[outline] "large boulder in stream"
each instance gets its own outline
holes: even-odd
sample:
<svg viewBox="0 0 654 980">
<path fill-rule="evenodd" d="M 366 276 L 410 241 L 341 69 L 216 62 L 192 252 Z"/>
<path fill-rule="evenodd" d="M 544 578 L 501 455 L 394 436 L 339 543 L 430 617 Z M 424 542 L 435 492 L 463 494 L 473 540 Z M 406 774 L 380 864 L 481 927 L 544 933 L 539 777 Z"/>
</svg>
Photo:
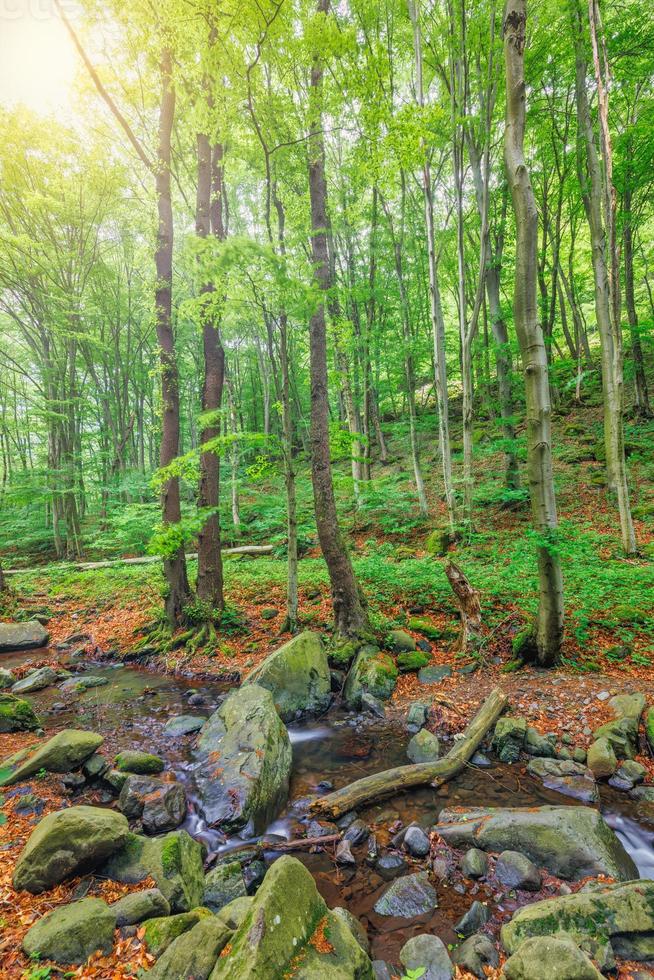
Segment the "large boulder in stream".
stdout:
<svg viewBox="0 0 654 980">
<path fill-rule="evenodd" d="M 41 770 L 49 772 L 66 773 L 79 768 L 99 747 L 103 741 L 102 735 L 82 730 L 68 729 L 58 733 L 43 744 L 29 747 L 4 760 L 0 765 L 0 785 L 12 784 L 28 778 Z"/>
<path fill-rule="evenodd" d="M 136 820 L 140 819 L 145 833 L 153 835 L 176 829 L 183 821 L 186 815 L 187 807 L 186 793 L 181 783 L 133 774 L 128 776 L 121 790 L 118 801 L 118 807 L 129 820 Z"/>
<path fill-rule="evenodd" d="M 601 886 L 594 884 L 577 893 L 544 900 L 519 909 L 501 931 L 502 942 L 509 953 L 521 949 L 523 943 L 533 937 L 567 935 L 595 958 L 607 959 L 602 953 L 609 945 L 613 954 L 628 960 L 644 961 L 654 959 L 654 882 L 647 879 Z"/>
<path fill-rule="evenodd" d="M 276 710 L 271 693 L 254 683 L 233 692 L 208 719 L 201 732 L 193 770 L 201 809 L 208 824 L 230 831 L 246 828 L 248 834 L 260 834 L 277 814 L 287 798 L 292 759 L 292 752 L 288 733 Z"/>
<path fill-rule="evenodd" d="M 360 649 L 348 674 L 343 693 L 344 700 L 349 708 L 360 709 L 363 694 L 367 693 L 380 700 L 386 700 L 390 698 L 394 690 L 398 675 L 398 669 L 393 660 L 388 654 L 380 651 L 377 647 L 366 645 Z"/>
<path fill-rule="evenodd" d="M 637 868 L 617 837 L 596 810 L 584 807 L 566 807 L 544 806 L 529 808 L 451 808 L 442 811 L 436 829 L 446 842 L 455 847 L 475 847 L 487 851 L 498 852 L 508 849 L 517 850 L 526 855 L 539 866 L 562 878 L 577 880 L 590 875 L 595 876 L 602 874 L 624 881 L 639 877 Z"/>
<path fill-rule="evenodd" d="M 42 892 L 77 874 L 96 868 L 125 844 L 129 836 L 128 822 L 124 816 L 111 810 L 98 807 L 78 806 L 51 813 L 41 820 L 29 838 L 18 859 L 13 876 L 13 885 L 16 890 L 26 890 L 34 894 Z"/>
<path fill-rule="evenodd" d="M 295 858 L 285 855 L 272 865 L 257 893 L 244 920 L 216 961 L 210 980 L 231 980 L 242 977 L 251 980 L 268 980 L 272 977 L 293 976 L 293 980 L 372 980 L 373 974 L 370 960 L 357 941 L 342 916 L 329 910 L 319 893 L 310 872 Z"/>
<path fill-rule="evenodd" d="M 271 692 L 275 706 L 282 720 L 287 723 L 303 715 L 322 713 L 328 708 L 331 700 L 331 678 L 327 655 L 319 635 L 308 630 L 293 638 L 271 654 L 249 673 L 242 686 L 255 684 Z"/>
<path fill-rule="evenodd" d="M 0 623 L 0 653 L 38 648 L 47 644 L 49 636 L 42 624 L 35 620 L 22 623 Z"/>
<path fill-rule="evenodd" d="M 124 846 L 113 855 L 101 870 L 102 875 L 118 882 L 130 884 L 140 883 L 149 876 L 153 878 L 157 887 L 168 902 L 173 912 L 186 912 L 200 905 L 204 890 L 203 845 L 194 840 L 185 830 L 177 830 L 160 837 L 147 838 L 136 834 L 128 834 Z"/>
<path fill-rule="evenodd" d="M 0 733 L 5 733 L 23 731 L 34 731 L 40 727 L 40 722 L 28 701 L 4 692 L 0 697 Z"/>
<path fill-rule="evenodd" d="M 507 960 L 504 966 L 504 975 L 507 980 L 601 980 L 602 974 L 598 971 L 589 958 L 575 943 L 570 937 L 563 935 L 559 938 L 543 937 L 530 939 L 523 943 L 517 952 Z"/>
<path fill-rule="evenodd" d="M 50 666 L 44 666 L 27 674 L 20 680 L 15 683 L 12 688 L 12 693 L 16 694 L 36 692 L 52 685 L 58 680 L 58 675 Z"/>
</svg>

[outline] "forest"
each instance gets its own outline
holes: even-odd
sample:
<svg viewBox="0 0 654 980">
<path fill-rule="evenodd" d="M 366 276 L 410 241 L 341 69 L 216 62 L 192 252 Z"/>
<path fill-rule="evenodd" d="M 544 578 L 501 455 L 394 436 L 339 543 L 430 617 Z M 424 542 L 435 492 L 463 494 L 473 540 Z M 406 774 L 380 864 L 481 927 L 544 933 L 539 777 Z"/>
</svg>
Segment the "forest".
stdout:
<svg viewBox="0 0 654 980">
<path fill-rule="evenodd" d="M 154 980 L 573 980 L 654 978 L 654 11 L 638 0 L 152 0 L 0 0 L 0 849 L 0 975 L 23 980 L 71 977 Z"/>
</svg>

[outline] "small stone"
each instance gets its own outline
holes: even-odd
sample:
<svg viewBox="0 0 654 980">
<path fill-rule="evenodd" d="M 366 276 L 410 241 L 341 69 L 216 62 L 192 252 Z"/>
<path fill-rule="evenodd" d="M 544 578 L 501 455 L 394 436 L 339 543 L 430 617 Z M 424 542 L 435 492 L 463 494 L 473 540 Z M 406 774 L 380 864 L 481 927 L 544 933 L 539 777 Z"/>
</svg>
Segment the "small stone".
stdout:
<svg viewBox="0 0 654 980">
<path fill-rule="evenodd" d="M 343 839 L 338 844 L 336 848 L 335 859 L 338 864 L 351 866 L 356 865 L 356 860 L 351 850 L 351 844 L 349 840 Z"/>
<path fill-rule="evenodd" d="M 572 757 L 574 762 L 581 764 L 585 764 L 587 759 L 587 754 L 586 750 L 580 747 L 578 747 L 573 750 Z"/>
<path fill-rule="evenodd" d="M 466 877 L 474 879 L 482 878 L 487 874 L 488 868 L 488 858 L 486 854 L 477 848 L 471 848 L 465 855 L 461 864 L 461 870 Z"/>
<path fill-rule="evenodd" d="M 157 774 L 163 771 L 164 767 L 164 760 L 156 755 L 136 750 L 124 750 L 115 757 L 115 766 L 119 771 L 123 771 L 134 774 L 145 775 Z"/>
<path fill-rule="evenodd" d="M 247 897 L 247 890 L 239 861 L 234 861 L 219 865 L 207 873 L 205 877 L 202 905 L 215 913 L 236 899 Z"/>
<path fill-rule="evenodd" d="M 446 948 L 441 939 L 433 935 L 424 934 L 412 937 L 402 948 L 400 954 L 400 962 L 406 971 L 417 971 L 422 968 L 421 980 L 450 980 L 454 974 L 453 966 Z"/>
<path fill-rule="evenodd" d="M 368 837 L 370 832 L 369 828 L 363 820 L 355 819 L 348 827 L 344 835 L 343 840 L 349 842 L 352 846 L 356 846 L 364 842 Z"/>
<path fill-rule="evenodd" d="M 28 956 L 35 959 L 51 959 L 60 964 L 73 964 L 84 963 L 90 955 L 98 950 L 108 955 L 113 947 L 113 937 L 116 919 L 114 913 L 105 902 L 95 898 L 85 898 L 80 901 L 57 907 L 36 921 L 23 938 L 23 949 Z"/>
<path fill-rule="evenodd" d="M 391 880 L 397 877 L 409 868 L 407 863 L 401 855 L 389 853 L 380 857 L 375 864 L 375 869 L 380 876 L 385 880 Z"/>
<path fill-rule="evenodd" d="M 404 835 L 404 846 L 411 855 L 415 857 L 422 857 L 428 854 L 430 850 L 430 841 L 428 836 L 419 826 L 413 825 L 408 827 Z"/>
<path fill-rule="evenodd" d="M 398 629 L 392 631 L 389 635 L 389 643 L 390 649 L 397 653 L 412 651 L 416 650 L 416 643 L 414 639 L 410 634 L 403 630 Z"/>
<path fill-rule="evenodd" d="M 371 963 L 374 980 L 392 980 L 393 975 L 392 974 L 391 969 L 386 962 L 379 960 L 375 960 Z"/>
<path fill-rule="evenodd" d="M 277 609 L 270 607 L 271 608 L 266 608 L 261 611 L 261 618 L 264 620 L 271 620 L 277 617 L 279 613 Z"/>
<path fill-rule="evenodd" d="M 492 743 L 492 747 L 502 762 L 513 763 L 517 761 L 524 744 L 527 726 L 524 718 L 506 717 L 499 719 L 495 727 Z"/>
<path fill-rule="evenodd" d="M 611 695 L 609 691 L 605 690 L 597 694 L 597 700 L 601 702 L 603 702 L 609 699 Z"/>
<path fill-rule="evenodd" d="M 380 700 L 367 692 L 363 692 L 361 699 L 361 710 L 366 711 L 378 718 L 385 718 L 385 710 Z"/>
<path fill-rule="evenodd" d="M 116 923 L 117 927 L 133 925 L 157 916 L 170 916 L 170 905 L 158 888 L 153 888 L 130 893 L 110 906 L 116 917 Z"/>
<path fill-rule="evenodd" d="M 431 912 L 439 906 L 436 891 L 430 883 L 426 872 L 418 872 L 395 879 L 390 883 L 384 892 L 378 899 L 374 906 L 374 911 L 378 914 L 384 916 L 391 916 L 410 919 Z"/>
<path fill-rule="evenodd" d="M 541 887 L 541 874 L 534 864 L 525 856 L 518 851 L 506 850 L 499 855 L 495 869 L 495 873 L 498 880 L 505 888 L 536 891 Z"/>
<path fill-rule="evenodd" d="M 419 682 L 425 684 L 432 684 L 439 683 L 444 679 L 452 676 L 452 668 L 448 665 L 441 665 L 437 666 L 426 666 L 419 670 L 418 677 Z"/>
<path fill-rule="evenodd" d="M 203 726 L 206 719 L 198 716 L 184 715 L 171 718 L 164 727 L 163 734 L 168 737 L 181 737 L 199 731 Z"/>
<path fill-rule="evenodd" d="M 492 766 L 492 762 L 483 752 L 478 751 L 475 752 L 470 761 L 472 765 L 474 765 L 480 768 L 488 768 Z"/>
<path fill-rule="evenodd" d="M 421 729 L 426 722 L 428 711 L 428 706 L 419 702 L 414 702 L 409 707 L 406 718 L 406 726 L 408 731 L 415 734 Z"/>
<path fill-rule="evenodd" d="M 455 931 L 460 935 L 467 937 L 479 931 L 488 921 L 491 914 L 487 906 L 476 900 L 472 904 L 469 909 L 454 926 Z"/>
<path fill-rule="evenodd" d="M 426 728 L 423 728 L 410 739 L 407 749 L 407 755 L 412 762 L 417 763 L 428 762 L 433 761 L 439 758 L 440 750 L 440 744 L 438 738 Z"/>
<path fill-rule="evenodd" d="M 475 934 L 467 939 L 453 952 L 452 957 L 455 964 L 481 980 L 485 980 L 487 973 L 484 967 L 488 966 L 495 970 L 499 963 L 499 954 L 488 936 L 481 934 Z"/>
</svg>

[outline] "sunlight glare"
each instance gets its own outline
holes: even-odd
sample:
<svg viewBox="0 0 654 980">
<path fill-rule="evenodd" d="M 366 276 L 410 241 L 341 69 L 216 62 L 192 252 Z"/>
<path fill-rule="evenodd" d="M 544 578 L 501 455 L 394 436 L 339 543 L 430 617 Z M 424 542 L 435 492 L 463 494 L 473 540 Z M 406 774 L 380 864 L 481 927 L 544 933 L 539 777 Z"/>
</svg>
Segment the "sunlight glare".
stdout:
<svg viewBox="0 0 654 980">
<path fill-rule="evenodd" d="M 66 116 L 70 115 L 72 86 L 77 66 L 76 55 L 66 30 L 56 13 L 52 0 L 0 0 L 0 105 L 13 106 L 21 103 L 40 114 L 53 113 Z"/>
</svg>

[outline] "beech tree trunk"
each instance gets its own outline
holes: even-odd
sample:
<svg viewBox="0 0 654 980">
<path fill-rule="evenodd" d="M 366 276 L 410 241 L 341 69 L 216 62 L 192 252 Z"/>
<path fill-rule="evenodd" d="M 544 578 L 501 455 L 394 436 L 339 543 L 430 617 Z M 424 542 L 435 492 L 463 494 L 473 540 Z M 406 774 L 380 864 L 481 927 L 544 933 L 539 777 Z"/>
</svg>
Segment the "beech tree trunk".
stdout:
<svg viewBox="0 0 654 980">
<path fill-rule="evenodd" d="M 366 630 L 368 623 L 363 601 L 338 521 L 333 485 L 330 456 L 326 323 L 326 303 L 331 284 L 328 242 L 329 227 L 324 145 L 322 125 L 323 69 L 320 54 L 316 52 L 311 70 L 309 127 L 309 187 L 311 210 L 311 243 L 314 277 L 319 296 L 310 323 L 311 426 L 310 435 L 312 478 L 315 512 L 319 541 L 329 571 L 336 630 L 343 637 L 356 637 Z M 317 0 L 317 12 L 326 16 L 329 12 L 329 0 Z"/>
<path fill-rule="evenodd" d="M 583 201 L 590 230 L 595 291 L 595 311 L 600 338 L 604 411 L 604 430 L 609 488 L 617 498 L 623 550 L 628 554 L 636 553 L 636 542 L 630 507 L 624 443 L 623 416 L 624 391 L 623 386 L 623 360 L 619 292 L 619 271 L 616 272 L 614 190 L 611 177 L 611 151 L 607 120 L 608 104 L 600 68 L 594 22 L 585 14 L 579 0 L 575 0 L 572 14 L 576 64 L 576 97 L 579 134 L 585 149 L 586 174 L 580 174 Z M 587 91 L 587 63 L 585 45 L 585 30 L 589 23 L 594 47 L 604 173 L 601 166 L 596 144 Z"/>
<path fill-rule="evenodd" d="M 197 589 L 198 596 L 220 612 L 224 607 L 220 520 L 219 515 L 220 457 L 216 451 L 202 451 L 200 457 L 200 479 L 198 497 L 198 507 L 210 511 L 198 534 L 198 566 Z M 196 220 L 196 234 L 205 239 L 212 233 L 219 239 L 224 239 L 224 228 L 222 204 L 223 188 L 223 149 L 221 145 L 211 146 L 206 134 L 197 134 L 198 176 Z M 218 413 L 222 403 L 225 357 L 216 320 L 216 309 L 213 301 L 214 285 L 206 281 L 201 286 L 201 297 L 206 300 L 201 309 L 204 362 L 204 379 L 202 397 L 202 413 Z M 201 446 L 220 435 L 219 419 L 215 419 L 204 426 L 200 434 Z"/>
<path fill-rule="evenodd" d="M 635 300 L 632 200 L 632 190 L 629 186 L 624 191 L 623 207 L 624 278 L 625 282 L 625 301 L 630 332 L 632 357 L 634 365 L 634 407 L 637 414 L 648 419 L 652 414 L 649 400 L 649 396 Z"/>
<path fill-rule="evenodd" d="M 552 467 L 551 444 L 551 413 L 547 358 L 537 307 L 537 253 L 538 215 L 529 173 L 524 156 L 525 102 L 524 54 L 526 30 L 526 0 L 507 0 L 503 24 L 507 99 L 504 158 L 516 222 L 516 260 L 514 294 L 514 316 L 525 381 L 527 426 L 527 465 L 533 520 L 538 536 L 539 601 L 536 642 L 539 662 L 545 666 L 553 665 L 559 659 L 563 630 L 563 582 L 557 544 L 557 516 Z"/>
</svg>

